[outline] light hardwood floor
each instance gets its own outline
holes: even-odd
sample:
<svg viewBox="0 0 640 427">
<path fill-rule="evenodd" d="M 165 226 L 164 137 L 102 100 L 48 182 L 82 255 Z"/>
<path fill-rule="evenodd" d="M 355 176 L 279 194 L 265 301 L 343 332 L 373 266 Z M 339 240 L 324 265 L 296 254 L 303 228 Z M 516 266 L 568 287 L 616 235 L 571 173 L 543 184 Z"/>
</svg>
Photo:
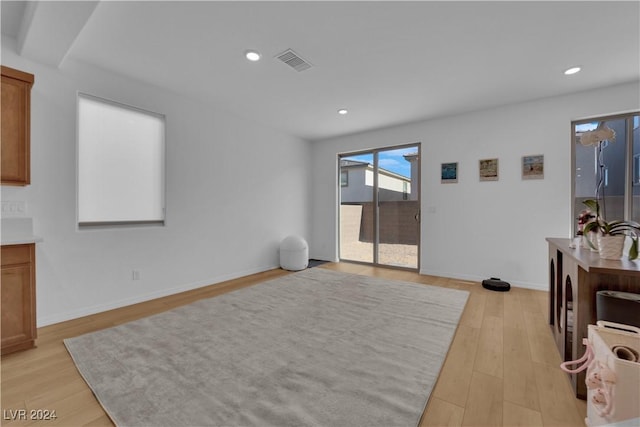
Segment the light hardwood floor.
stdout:
<svg viewBox="0 0 640 427">
<path fill-rule="evenodd" d="M 470 291 L 470 295 L 448 355 L 422 419 L 421 426 L 584 426 L 586 402 L 574 398 L 568 378 L 559 368 L 560 358 L 547 323 L 547 292 L 515 288 L 503 294 L 484 290 L 479 283 L 415 274 L 411 272 L 344 263 L 333 263 L 322 266 L 334 270 L 398 280 L 410 281 Z M 262 273 L 160 299 L 41 328 L 35 349 L 1 357 L 1 383 L 2 425 L 111 426 L 111 422 L 77 371 L 62 342 L 66 338 L 116 325 L 180 306 L 204 298 L 214 296 L 287 274 L 283 269 Z M 11 420 L 13 414 L 26 409 L 27 419 L 31 410 L 55 410 L 57 418 L 51 421 Z"/>
</svg>

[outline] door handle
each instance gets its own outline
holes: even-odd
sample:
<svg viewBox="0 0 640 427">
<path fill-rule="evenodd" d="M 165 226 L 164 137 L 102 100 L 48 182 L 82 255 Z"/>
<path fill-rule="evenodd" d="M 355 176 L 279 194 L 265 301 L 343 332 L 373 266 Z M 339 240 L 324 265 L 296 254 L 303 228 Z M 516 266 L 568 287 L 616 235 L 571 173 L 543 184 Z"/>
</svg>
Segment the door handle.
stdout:
<svg viewBox="0 0 640 427">
<path fill-rule="evenodd" d="M 414 218 L 416 221 L 417 222 L 421 221 L 420 220 L 420 211 L 418 210 L 415 215 Z"/>
</svg>

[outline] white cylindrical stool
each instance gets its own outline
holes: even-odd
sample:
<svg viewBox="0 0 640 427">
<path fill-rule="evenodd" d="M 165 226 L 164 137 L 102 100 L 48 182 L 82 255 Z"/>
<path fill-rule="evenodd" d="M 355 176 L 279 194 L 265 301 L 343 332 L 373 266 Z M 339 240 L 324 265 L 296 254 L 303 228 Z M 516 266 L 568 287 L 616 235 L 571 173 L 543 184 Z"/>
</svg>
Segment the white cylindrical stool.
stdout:
<svg viewBox="0 0 640 427">
<path fill-rule="evenodd" d="M 296 271 L 305 269 L 308 265 L 308 244 L 302 237 L 296 236 L 289 236 L 282 241 L 280 247 L 280 264 L 282 269 Z"/>
</svg>

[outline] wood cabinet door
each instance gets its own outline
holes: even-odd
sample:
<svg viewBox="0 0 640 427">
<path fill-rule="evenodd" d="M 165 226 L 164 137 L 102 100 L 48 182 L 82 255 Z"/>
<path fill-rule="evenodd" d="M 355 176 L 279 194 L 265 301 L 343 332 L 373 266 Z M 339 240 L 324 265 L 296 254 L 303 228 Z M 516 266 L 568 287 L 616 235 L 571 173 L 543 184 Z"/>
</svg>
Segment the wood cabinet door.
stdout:
<svg viewBox="0 0 640 427">
<path fill-rule="evenodd" d="M 1 93 L 1 167 L 0 171 L 2 184 L 15 185 L 26 185 L 30 183 L 30 93 L 33 77 L 29 74 L 2 66 Z"/>
<path fill-rule="evenodd" d="M 5 348 L 11 346 L 18 344 L 25 343 L 29 346 L 35 337 L 35 326 L 33 312 L 33 290 L 31 284 L 31 265 L 22 265 L 3 267 L 1 271 L 1 312 L 1 330 L 2 340 L 1 345 L 4 353 Z"/>
<path fill-rule="evenodd" d="M 0 286 L 1 304 L 0 308 L 1 318 L 1 353 L 5 354 L 34 347 L 37 334 L 36 326 L 35 289 L 35 244 L 22 244 L 1 246 L 0 266 L 1 279 Z"/>
</svg>

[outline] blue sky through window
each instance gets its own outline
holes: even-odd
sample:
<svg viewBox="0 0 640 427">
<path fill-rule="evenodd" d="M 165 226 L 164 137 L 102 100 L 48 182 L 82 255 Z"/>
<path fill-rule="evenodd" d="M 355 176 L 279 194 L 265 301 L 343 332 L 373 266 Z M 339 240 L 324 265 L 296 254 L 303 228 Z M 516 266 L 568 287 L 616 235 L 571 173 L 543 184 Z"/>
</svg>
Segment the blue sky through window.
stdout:
<svg viewBox="0 0 640 427">
<path fill-rule="evenodd" d="M 410 178 L 411 174 L 410 164 L 403 156 L 408 154 L 417 153 L 417 147 L 408 147 L 410 148 L 405 148 L 393 150 L 381 151 L 378 154 L 379 167 L 404 176 Z M 360 155 L 345 157 L 342 159 L 366 162 L 373 164 L 373 156 L 369 153 Z"/>
<path fill-rule="evenodd" d="M 597 128 L 598 124 L 598 122 L 590 122 L 592 123 L 587 123 L 576 125 L 576 132 L 584 132 L 593 130 Z"/>
</svg>

